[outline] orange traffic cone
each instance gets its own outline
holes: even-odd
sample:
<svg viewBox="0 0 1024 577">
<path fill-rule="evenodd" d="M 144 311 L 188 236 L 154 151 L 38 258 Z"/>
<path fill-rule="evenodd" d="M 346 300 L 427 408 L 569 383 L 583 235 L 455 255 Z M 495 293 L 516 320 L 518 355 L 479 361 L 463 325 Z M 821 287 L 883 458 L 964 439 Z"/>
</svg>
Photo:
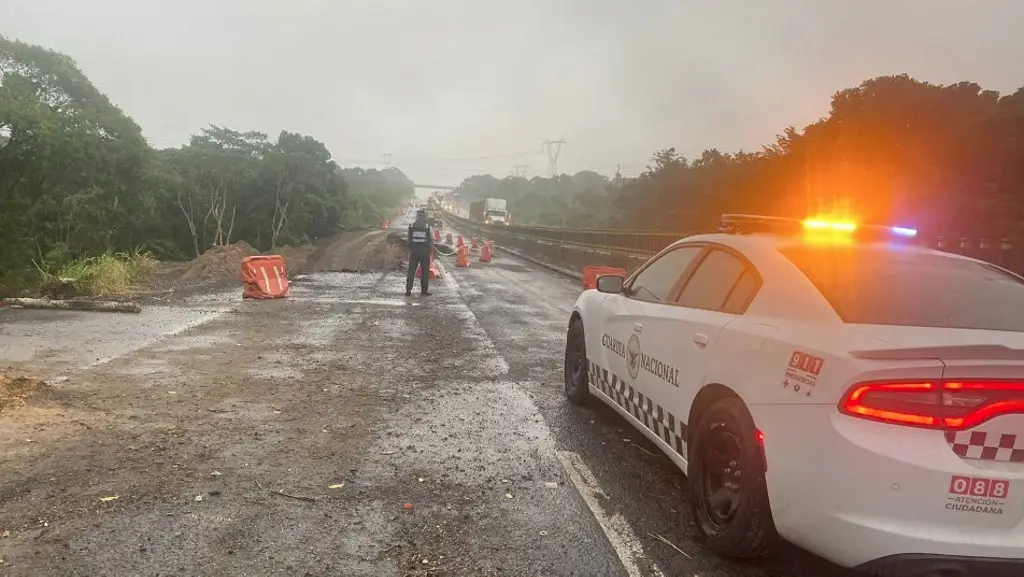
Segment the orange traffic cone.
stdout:
<svg viewBox="0 0 1024 577">
<path fill-rule="evenodd" d="M 481 251 L 480 259 L 479 259 L 481 263 L 487 263 L 491 261 L 492 254 L 491 249 L 489 244 L 484 244 Z"/>
<path fill-rule="evenodd" d="M 435 262 L 433 253 L 431 253 L 429 265 L 429 279 L 435 279 L 440 276 L 440 272 Z M 422 266 L 418 266 L 416 273 L 416 278 L 421 278 L 423 273 Z"/>
<path fill-rule="evenodd" d="M 448 245 L 452 244 L 452 235 L 451 233 L 447 233 L 446 235 L 445 244 L 449 244 Z"/>
<path fill-rule="evenodd" d="M 456 267 L 465 268 L 470 266 L 469 253 L 469 249 L 465 245 L 461 245 L 458 249 L 455 265 Z"/>
</svg>

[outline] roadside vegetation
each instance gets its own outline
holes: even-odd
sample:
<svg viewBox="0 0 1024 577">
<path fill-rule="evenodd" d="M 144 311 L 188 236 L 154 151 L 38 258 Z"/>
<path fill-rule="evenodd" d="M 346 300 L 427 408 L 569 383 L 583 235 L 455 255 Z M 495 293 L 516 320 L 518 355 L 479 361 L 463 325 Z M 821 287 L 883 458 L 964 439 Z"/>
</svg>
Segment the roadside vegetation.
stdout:
<svg viewBox="0 0 1024 577">
<path fill-rule="evenodd" d="M 590 172 L 544 178 L 472 176 L 455 191 L 464 199 L 499 197 L 508 199 L 514 222 L 525 224 L 578 228 L 623 228 L 683 232 L 713 228 L 722 212 L 737 212 L 802 217 L 810 213 L 848 211 L 866 222 L 904 224 L 953 239 L 961 236 L 1021 239 L 1024 208 L 1024 88 L 1005 96 L 970 82 L 939 86 L 901 75 L 875 78 L 834 94 L 826 117 L 800 130 L 790 126 L 760 150 L 726 153 L 711 148 L 695 158 L 685 158 L 673 148 L 656 151 L 646 171 L 634 178 L 609 178 Z"/>
<path fill-rule="evenodd" d="M 413 195 L 413 183 L 397 169 L 371 170 L 338 167 L 324 144 L 307 135 L 283 131 L 275 139 L 263 133 L 216 126 L 204 127 L 181 148 L 158 150 L 147 145 L 139 126 L 94 86 L 68 55 L 0 37 L 0 296 L 61 286 L 92 294 L 106 294 L 124 289 L 151 271 L 153 260 L 189 260 L 211 248 L 243 241 L 261 251 L 309 243 L 344 230 L 376 225 Z"/>
</svg>

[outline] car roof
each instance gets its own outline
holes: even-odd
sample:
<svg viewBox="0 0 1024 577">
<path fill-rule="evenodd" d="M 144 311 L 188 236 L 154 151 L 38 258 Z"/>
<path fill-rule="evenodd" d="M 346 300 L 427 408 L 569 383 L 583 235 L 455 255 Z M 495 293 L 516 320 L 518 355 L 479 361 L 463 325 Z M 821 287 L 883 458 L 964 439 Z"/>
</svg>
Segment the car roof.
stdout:
<svg viewBox="0 0 1024 577">
<path fill-rule="evenodd" d="M 780 250 L 805 246 L 829 246 L 826 244 L 816 243 L 812 245 L 802 241 L 800 237 L 767 233 L 736 234 L 718 233 L 710 233 L 689 236 L 676 241 L 672 246 L 689 243 L 701 242 L 718 244 L 735 249 L 752 260 L 756 260 L 764 254 L 780 254 Z M 882 241 L 862 241 L 852 245 L 836 245 L 840 246 L 853 246 L 882 249 L 889 248 L 906 252 L 915 252 L 942 256 L 957 259 L 976 261 L 976 259 L 952 253 L 944 252 L 909 244 L 900 244 Z"/>
</svg>

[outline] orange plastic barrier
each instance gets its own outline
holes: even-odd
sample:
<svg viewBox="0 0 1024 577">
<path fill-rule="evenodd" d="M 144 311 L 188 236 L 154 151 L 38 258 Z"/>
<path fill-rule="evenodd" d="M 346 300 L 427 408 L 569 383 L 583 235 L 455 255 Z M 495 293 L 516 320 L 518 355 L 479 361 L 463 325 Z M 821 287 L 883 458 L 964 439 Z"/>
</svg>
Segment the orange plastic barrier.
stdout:
<svg viewBox="0 0 1024 577">
<path fill-rule="evenodd" d="M 289 291 L 289 284 L 285 262 L 281 255 L 267 255 L 265 256 L 252 256 L 244 258 L 241 263 L 240 278 L 243 283 L 243 298 L 267 299 L 288 297 Z"/>
<path fill-rule="evenodd" d="M 456 257 L 456 261 L 455 266 L 461 268 L 470 267 L 469 252 L 468 247 L 463 244 L 458 247 L 458 251 Z"/>
<path fill-rule="evenodd" d="M 460 233 L 457 237 L 457 239 L 456 246 L 460 247 L 465 245 L 463 237 Z"/>
<path fill-rule="evenodd" d="M 627 272 L 623 269 L 610 267 L 596 266 L 589 265 L 585 267 L 583 271 L 583 277 L 582 284 L 584 290 L 595 289 L 598 277 L 604 275 L 619 275 L 625 277 Z"/>
<path fill-rule="evenodd" d="M 487 243 L 483 245 L 481 250 L 480 261 L 482 263 L 487 263 L 491 261 L 492 256 L 492 252 L 491 245 Z"/>
<path fill-rule="evenodd" d="M 440 272 L 435 262 L 433 252 L 432 252 L 430 257 L 429 270 L 429 279 L 435 279 L 440 276 Z M 421 278 L 423 270 L 422 271 L 422 266 L 418 266 L 415 274 L 416 278 Z"/>
</svg>

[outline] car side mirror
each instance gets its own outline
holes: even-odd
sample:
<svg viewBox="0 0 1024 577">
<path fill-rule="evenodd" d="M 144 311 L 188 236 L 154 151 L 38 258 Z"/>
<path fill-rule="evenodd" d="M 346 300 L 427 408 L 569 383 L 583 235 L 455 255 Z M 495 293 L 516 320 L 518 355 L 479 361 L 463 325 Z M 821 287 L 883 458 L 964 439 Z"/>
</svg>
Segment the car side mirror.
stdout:
<svg viewBox="0 0 1024 577">
<path fill-rule="evenodd" d="M 625 278 L 618 275 L 603 275 L 598 277 L 597 282 L 597 290 L 602 293 L 611 294 L 623 294 Z"/>
</svg>

